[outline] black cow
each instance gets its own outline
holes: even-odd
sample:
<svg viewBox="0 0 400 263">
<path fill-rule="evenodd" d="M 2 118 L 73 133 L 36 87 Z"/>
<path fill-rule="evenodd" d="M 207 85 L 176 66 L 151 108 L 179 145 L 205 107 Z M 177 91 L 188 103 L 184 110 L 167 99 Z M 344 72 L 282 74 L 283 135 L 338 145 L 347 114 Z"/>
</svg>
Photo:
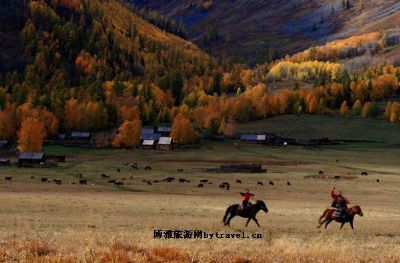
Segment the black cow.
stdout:
<svg viewBox="0 0 400 263">
<path fill-rule="evenodd" d="M 57 185 L 61 185 L 62 184 L 62 180 L 60 179 L 53 179 L 53 182 L 57 184 Z"/>
<path fill-rule="evenodd" d="M 175 178 L 173 177 L 168 177 L 162 180 L 164 182 L 171 182 L 175 180 Z"/>
<path fill-rule="evenodd" d="M 204 184 L 201 184 L 201 183 L 196 186 L 199 188 L 203 188 L 204 186 Z"/>
<path fill-rule="evenodd" d="M 237 185 L 238 184 L 242 184 L 242 181 L 240 180 L 236 180 Z"/>
<path fill-rule="evenodd" d="M 269 181 L 269 184 L 272 186 L 274 186 L 274 182 L 273 181 Z"/>
<path fill-rule="evenodd" d="M 87 185 L 87 179 L 80 179 L 79 182 L 80 185 Z"/>
<path fill-rule="evenodd" d="M 258 181 L 257 184 L 258 185 L 263 186 L 264 185 L 263 182 Z"/>
<path fill-rule="evenodd" d="M 11 176 L 6 176 L 5 179 L 7 181 L 11 182 L 11 181 L 13 177 Z"/>
<path fill-rule="evenodd" d="M 363 176 L 368 176 L 368 172 L 365 172 L 365 171 L 360 174 Z"/>
<path fill-rule="evenodd" d="M 124 183 L 120 181 L 116 181 L 115 183 L 114 181 L 114 186 L 118 187 L 124 185 Z"/>
</svg>

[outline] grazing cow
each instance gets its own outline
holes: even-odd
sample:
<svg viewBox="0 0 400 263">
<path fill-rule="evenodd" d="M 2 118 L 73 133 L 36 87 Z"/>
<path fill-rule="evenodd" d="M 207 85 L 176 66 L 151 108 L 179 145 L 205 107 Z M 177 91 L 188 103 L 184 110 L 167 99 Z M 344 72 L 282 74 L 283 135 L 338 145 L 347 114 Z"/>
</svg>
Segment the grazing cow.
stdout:
<svg viewBox="0 0 400 263">
<path fill-rule="evenodd" d="M 151 185 L 153 184 L 149 181 L 147 181 L 148 186 L 149 185 Z"/>
<path fill-rule="evenodd" d="M 157 180 L 154 180 L 153 183 L 159 183 L 161 181 Z"/>
<path fill-rule="evenodd" d="M 5 179 L 7 181 L 11 182 L 11 181 L 13 177 L 9 176 L 6 176 Z"/>
<path fill-rule="evenodd" d="M 242 181 L 240 180 L 236 180 L 237 185 L 238 184 L 242 184 Z"/>
<path fill-rule="evenodd" d="M 35 177 L 36 176 L 31 176 L 30 179 L 34 179 Z"/>
<path fill-rule="evenodd" d="M 287 182 L 287 185 L 290 186 L 291 186 L 291 184 L 288 180 Z"/>
<path fill-rule="evenodd" d="M 117 168 L 117 172 L 120 172 L 121 171 L 120 168 Z"/>
<path fill-rule="evenodd" d="M 225 184 L 221 184 L 220 183 L 219 188 L 224 189 L 225 188 Z"/>
<path fill-rule="evenodd" d="M 203 188 L 204 186 L 205 185 L 201 183 L 196 186 L 199 188 Z"/>
<path fill-rule="evenodd" d="M 179 181 L 179 183 L 185 183 L 186 181 L 186 179 L 180 178 Z"/>
<path fill-rule="evenodd" d="M 46 177 L 42 177 L 41 180 L 41 182 L 47 182 L 48 180 L 48 178 Z"/>
<path fill-rule="evenodd" d="M 87 185 L 87 179 L 80 179 L 79 182 L 80 185 Z"/>
<path fill-rule="evenodd" d="M 335 181 L 336 180 L 338 180 L 342 177 L 338 176 L 334 176 Z"/>
<path fill-rule="evenodd" d="M 181 169 L 177 169 L 177 172 L 183 172 L 185 170 Z"/>
<path fill-rule="evenodd" d="M 258 181 L 257 184 L 258 185 L 263 186 L 263 182 Z"/>
<path fill-rule="evenodd" d="M 375 182 L 380 183 L 380 180 L 378 179 L 375 180 L 377 181 Z"/>
<path fill-rule="evenodd" d="M 175 178 L 173 177 L 168 177 L 162 180 L 164 182 L 171 182 L 175 180 Z"/>
<path fill-rule="evenodd" d="M 53 179 L 53 180 L 57 185 L 61 185 L 62 184 L 62 180 L 60 179 Z"/>
<path fill-rule="evenodd" d="M 120 181 L 116 181 L 115 183 L 114 181 L 114 186 L 118 187 L 124 185 L 124 183 Z"/>
<path fill-rule="evenodd" d="M 224 184 L 226 185 L 226 188 L 225 188 L 228 192 L 230 189 L 230 184 L 228 183 Z"/>
<path fill-rule="evenodd" d="M 200 180 L 200 183 L 207 183 L 209 181 L 207 179 L 204 179 Z"/>
<path fill-rule="evenodd" d="M 320 170 L 319 173 L 319 175 L 324 175 L 324 172 Z"/>
<path fill-rule="evenodd" d="M 365 171 L 360 174 L 363 176 L 368 176 L 368 172 L 365 172 Z"/>
<path fill-rule="evenodd" d="M 269 184 L 272 186 L 274 186 L 274 182 L 273 181 L 269 181 Z"/>
<path fill-rule="evenodd" d="M 147 166 L 146 165 L 145 170 L 152 170 L 152 167 L 151 166 Z"/>
<path fill-rule="evenodd" d="M 103 173 L 102 175 L 101 173 L 101 177 L 102 179 L 106 179 L 110 178 L 110 176 Z"/>
</svg>

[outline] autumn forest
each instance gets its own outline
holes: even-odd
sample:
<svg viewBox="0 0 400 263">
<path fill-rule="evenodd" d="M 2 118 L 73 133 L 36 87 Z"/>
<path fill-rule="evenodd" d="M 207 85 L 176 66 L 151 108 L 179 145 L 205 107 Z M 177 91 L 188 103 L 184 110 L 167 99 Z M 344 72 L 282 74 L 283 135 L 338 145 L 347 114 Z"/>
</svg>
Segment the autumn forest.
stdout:
<svg viewBox="0 0 400 263">
<path fill-rule="evenodd" d="M 192 144 L 204 136 L 234 136 L 236 124 L 284 114 L 313 114 L 340 115 L 344 117 L 384 118 L 393 123 L 400 123 L 400 104 L 397 99 L 400 94 L 400 62 L 391 55 L 394 47 L 400 46 L 400 31 L 388 30 L 351 37 L 315 47 L 252 67 L 227 58 L 217 58 L 206 53 L 184 38 L 184 30 L 180 24 L 156 15 L 150 15 L 118 0 L 101 1 L 65 0 L 29 0 L 4 3 L 0 11 L 12 15 L 13 10 L 20 15 L 13 17 L 13 26 L 4 28 L 1 36 L 4 42 L 19 43 L 8 49 L 5 43 L 0 56 L 0 138 L 18 142 L 20 151 L 41 151 L 44 140 L 69 131 L 108 131 L 113 134 L 112 147 L 132 147 L 139 144 L 141 126 L 161 124 L 172 124 L 172 139 L 183 144 Z M 18 53 L 18 61 L 11 59 L 6 54 Z M 98 146 L 108 146 L 99 140 Z"/>
</svg>

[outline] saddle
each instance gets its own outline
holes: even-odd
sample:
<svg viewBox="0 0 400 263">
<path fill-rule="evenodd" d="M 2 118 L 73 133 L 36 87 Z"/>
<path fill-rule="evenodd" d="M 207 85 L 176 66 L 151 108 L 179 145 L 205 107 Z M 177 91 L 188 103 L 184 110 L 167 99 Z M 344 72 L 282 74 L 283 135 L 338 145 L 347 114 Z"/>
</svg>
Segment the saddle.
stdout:
<svg viewBox="0 0 400 263">
<path fill-rule="evenodd" d="M 246 207 L 245 206 L 244 208 L 242 203 L 239 207 L 239 211 L 242 212 L 247 212 L 252 205 L 250 202 L 249 202 Z"/>
</svg>

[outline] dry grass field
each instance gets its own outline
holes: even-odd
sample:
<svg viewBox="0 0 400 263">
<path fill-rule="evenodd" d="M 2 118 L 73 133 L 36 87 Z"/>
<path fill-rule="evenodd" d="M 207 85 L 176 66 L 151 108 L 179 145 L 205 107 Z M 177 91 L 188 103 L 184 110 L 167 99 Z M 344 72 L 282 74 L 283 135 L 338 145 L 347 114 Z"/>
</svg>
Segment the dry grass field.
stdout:
<svg viewBox="0 0 400 263">
<path fill-rule="evenodd" d="M 48 152 L 67 154 L 67 162 L 56 168 L 42 169 L 27 169 L 14 167 L 0 167 L 0 262 L 400 262 L 400 211 L 398 203 L 400 199 L 400 148 L 395 146 L 397 133 L 392 132 L 381 144 L 365 143 L 307 149 L 299 147 L 273 147 L 240 144 L 235 147 L 231 141 L 210 143 L 201 149 L 166 152 L 139 150 L 89 150 L 55 147 L 47 147 Z M 364 213 L 363 217 L 356 216 L 354 232 L 348 224 L 341 231 L 338 223 L 332 223 L 327 230 L 316 228 L 319 216 L 330 203 L 329 190 L 334 186 L 342 190 L 353 205 L 360 205 Z M 244 218 L 234 218 L 229 228 L 222 225 L 222 218 L 226 208 L 231 204 L 240 202 L 239 192 L 248 187 L 256 195 L 255 199 L 265 200 L 270 213 L 259 212 L 258 218 L 262 227 L 258 228 L 253 221 L 246 229 Z M 262 233 L 262 239 L 245 238 L 227 239 L 155 239 L 153 230 L 201 230 L 211 233 Z M 269 170 L 265 174 L 209 174 L 202 172 L 197 168 L 214 167 L 224 163 L 234 163 L 239 161 L 260 162 Z M 167 176 L 189 179 L 190 183 L 162 182 L 149 185 L 141 180 L 161 180 Z M 124 186 L 117 188 L 100 178 L 102 173 L 124 181 Z M 327 176 L 346 176 L 353 179 L 305 179 L 304 176 L 317 175 L 320 170 Z M 63 179 L 63 185 L 39 182 L 41 176 Z M 89 185 L 69 184 L 77 181 L 76 172 L 82 172 Z M 219 183 L 227 181 L 231 183 L 230 191 L 218 188 Z M 196 187 L 201 179 L 209 179 L 214 184 L 206 184 L 204 188 Z M 139 171 L 123 165 L 125 161 L 138 163 Z M 4 181 L 3 176 L 14 176 L 11 182 Z M 265 186 L 257 186 L 256 181 L 262 181 Z M 362 171 L 368 172 L 369 176 L 360 176 Z M 142 168 L 149 165 L 153 168 L 149 171 Z M 235 184 L 236 179 L 242 180 L 242 184 Z M 268 181 L 274 181 L 274 186 L 269 185 Z"/>
</svg>

